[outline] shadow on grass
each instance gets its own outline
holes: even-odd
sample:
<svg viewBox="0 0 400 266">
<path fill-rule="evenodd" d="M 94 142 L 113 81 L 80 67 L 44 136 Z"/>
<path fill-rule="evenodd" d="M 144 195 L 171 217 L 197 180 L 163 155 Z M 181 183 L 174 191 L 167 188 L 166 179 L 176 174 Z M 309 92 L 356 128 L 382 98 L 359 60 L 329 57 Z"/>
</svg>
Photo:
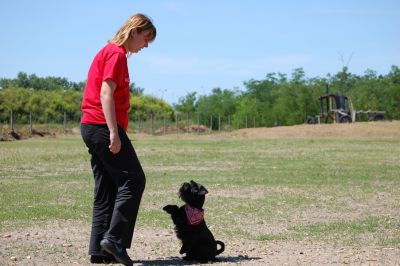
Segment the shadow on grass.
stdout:
<svg viewBox="0 0 400 266">
<path fill-rule="evenodd" d="M 134 261 L 135 265 L 137 263 L 143 265 L 197 265 L 204 264 L 199 262 L 193 261 L 186 261 L 179 257 L 170 257 L 163 259 L 141 260 Z M 248 261 L 258 260 L 261 258 L 257 257 L 239 256 L 234 256 L 236 257 L 231 256 L 223 257 L 225 256 L 221 256 L 217 258 L 217 261 L 209 262 L 210 264 L 227 263 L 225 262 L 238 263 Z"/>
</svg>

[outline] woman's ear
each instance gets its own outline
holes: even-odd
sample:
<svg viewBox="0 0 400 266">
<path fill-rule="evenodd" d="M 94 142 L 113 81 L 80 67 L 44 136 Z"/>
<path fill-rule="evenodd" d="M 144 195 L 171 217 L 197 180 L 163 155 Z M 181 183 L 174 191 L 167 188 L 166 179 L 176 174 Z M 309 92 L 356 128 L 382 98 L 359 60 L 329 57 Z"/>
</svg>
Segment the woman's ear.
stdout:
<svg viewBox="0 0 400 266">
<path fill-rule="evenodd" d="M 137 31 L 137 29 L 135 28 L 133 29 L 132 29 L 130 33 L 130 37 L 133 37 L 134 35 Z"/>
</svg>

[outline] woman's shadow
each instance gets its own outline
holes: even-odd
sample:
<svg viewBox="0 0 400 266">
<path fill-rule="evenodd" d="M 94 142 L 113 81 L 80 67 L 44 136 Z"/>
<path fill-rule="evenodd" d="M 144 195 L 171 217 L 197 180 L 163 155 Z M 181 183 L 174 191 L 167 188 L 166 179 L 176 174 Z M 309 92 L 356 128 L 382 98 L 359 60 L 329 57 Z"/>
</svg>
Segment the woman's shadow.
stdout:
<svg viewBox="0 0 400 266">
<path fill-rule="evenodd" d="M 186 261 L 179 257 L 170 257 L 163 259 L 141 260 L 134 261 L 135 264 L 138 263 L 142 265 L 196 265 L 201 264 L 201 263 L 194 261 Z M 234 256 L 218 256 L 217 261 L 209 262 L 213 264 L 214 264 L 230 262 L 233 263 L 238 263 L 246 261 L 252 261 L 261 259 L 259 257 L 255 257 L 243 256 L 239 255 L 239 256 L 232 257 Z"/>
</svg>

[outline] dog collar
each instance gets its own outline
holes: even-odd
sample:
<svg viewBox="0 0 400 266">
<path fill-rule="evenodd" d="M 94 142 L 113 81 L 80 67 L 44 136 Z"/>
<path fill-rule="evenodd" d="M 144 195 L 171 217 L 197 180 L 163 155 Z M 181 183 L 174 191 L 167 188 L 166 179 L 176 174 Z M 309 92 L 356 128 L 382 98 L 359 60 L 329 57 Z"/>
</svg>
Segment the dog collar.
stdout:
<svg viewBox="0 0 400 266">
<path fill-rule="evenodd" d="M 197 225 L 201 223 L 204 219 L 204 210 L 200 210 L 196 208 L 191 207 L 188 203 L 184 207 L 186 215 L 187 220 L 190 225 Z"/>
</svg>

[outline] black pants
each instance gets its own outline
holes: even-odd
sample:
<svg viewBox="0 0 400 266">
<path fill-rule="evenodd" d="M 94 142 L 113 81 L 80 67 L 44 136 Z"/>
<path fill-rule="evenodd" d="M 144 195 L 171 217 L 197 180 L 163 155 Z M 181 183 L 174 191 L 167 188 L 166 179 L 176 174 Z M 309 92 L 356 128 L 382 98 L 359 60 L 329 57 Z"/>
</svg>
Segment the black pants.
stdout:
<svg viewBox="0 0 400 266">
<path fill-rule="evenodd" d="M 110 133 L 107 125 L 97 125 L 81 124 L 81 134 L 91 156 L 91 165 L 95 182 L 92 227 L 89 250 L 89 255 L 103 255 L 100 245 L 100 241 L 105 238 L 120 244 L 126 248 L 130 248 L 139 207 L 145 186 L 146 179 L 140 163 L 131 142 L 126 133 L 122 128 L 118 127 L 119 135 L 121 142 L 121 149 L 119 153 L 115 155 L 111 153 L 109 149 L 110 139 Z"/>
</svg>

